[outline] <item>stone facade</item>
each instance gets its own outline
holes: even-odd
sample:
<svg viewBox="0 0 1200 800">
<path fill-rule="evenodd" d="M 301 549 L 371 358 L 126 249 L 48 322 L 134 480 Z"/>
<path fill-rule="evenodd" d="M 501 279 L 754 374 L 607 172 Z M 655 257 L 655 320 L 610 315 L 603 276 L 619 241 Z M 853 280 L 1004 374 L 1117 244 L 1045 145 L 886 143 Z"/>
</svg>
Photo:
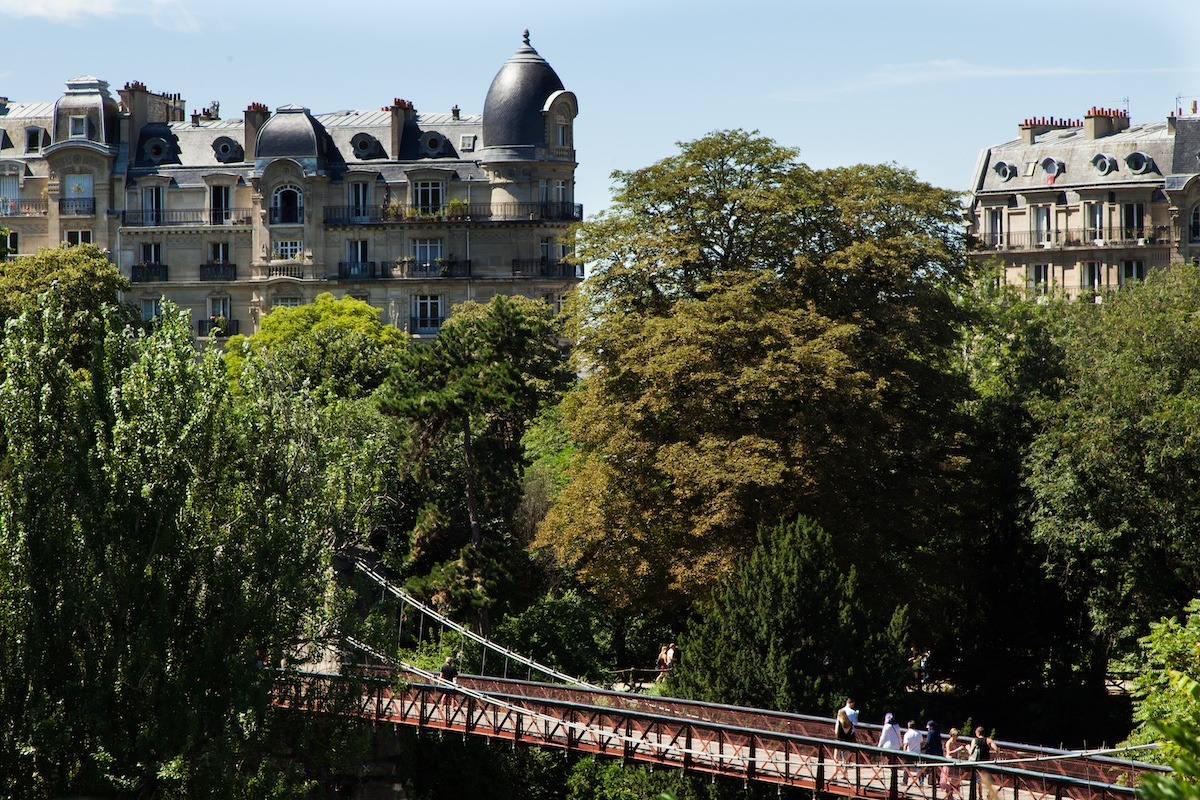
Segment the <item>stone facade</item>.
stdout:
<svg viewBox="0 0 1200 800">
<path fill-rule="evenodd" d="M 1070 296 L 1107 290 L 1144 277 L 1147 270 L 1200 257 L 1200 117 L 1194 104 L 1189 114 L 1180 110 L 1163 122 L 1133 125 L 1126 111 L 1092 108 L 1082 120 L 1027 119 L 1019 126 L 1018 139 L 983 150 L 976 166 L 968 211 L 969 244 L 972 259 L 1002 265 L 1004 280 L 1034 293 L 1063 292 Z"/>
<path fill-rule="evenodd" d="M 89 76 L 67 82 L 67 92 L 55 102 L 13 103 L 0 97 L 0 226 L 12 231 L 9 244 L 17 258 L 43 247 L 91 242 L 106 248 L 133 285 L 128 297 L 148 318 L 158 313 L 162 297 L 190 310 L 199 337 L 255 332 L 263 315 L 275 307 L 310 302 L 319 292 L 356 296 L 384 310 L 383 319 L 418 336 L 433 335 L 454 303 L 504 294 L 542 298 L 557 306 L 582 277 L 577 267 L 564 263 L 566 227 L 583 216 L 574 196 L 576 98 L 531 46 L 526 32 L 521 48 L 498 70 L 479 115 L 418 113 L 411 103 L 397 98 L 382 109 L 316 114 L 297 104 L 270 110 L 254 102 L 236 119 L 222 119 L 217 102 L 190 116 L 180 95 L 155 93 L 139 82 L 127 83 L 114 99 L 106 82 Z"/>
</svg>

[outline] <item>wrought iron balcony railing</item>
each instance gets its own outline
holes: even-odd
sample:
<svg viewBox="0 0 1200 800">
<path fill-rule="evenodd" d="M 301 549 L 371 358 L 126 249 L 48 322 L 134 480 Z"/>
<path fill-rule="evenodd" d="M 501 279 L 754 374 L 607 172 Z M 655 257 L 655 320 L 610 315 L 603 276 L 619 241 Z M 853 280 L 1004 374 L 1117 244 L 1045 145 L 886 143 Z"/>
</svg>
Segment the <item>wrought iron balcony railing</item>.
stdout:
<svg viewBox="0 0 1200 800">
<path fill-rule="evenodd" d="M 128 210 L 122 212 L 122 225 L 128 227 L 151 227 L 166 226 L 171 227 L 204 226 L 249 225 L 251 221 L 251 209 L 245 208 L 235 209 L 210 209 Z"/>
<path fill-rule="evenodd" d="M 59 198 L 59 214 L 65 216 L 95 216 L 95 198 L 91 197 L 81 198 Z"/>
<path fill-rule="evenodd" d="M 994 233 L 975 234 L 972 239 L 972 249 L 980 251 L 1052 249 L 1067 247 L 1130 247 L 1164 245 L 1170 243 L 1170 226 L 1128 226 L 1118 225 L 1114 226 L 1072 228 L 1049 231 Z"/>
<path fill-rule="evenodd" d="M 471 260 L 443 259 L 438 259 L 431 261 L 423 261 L 407 260 L 400 263 L 402 277 L 415 278 L 464 278 L 471 277 Z"/>
<path fill-rule="evenodd" d="M 201 281 L 232 281 L 237 279 L 237 265 L 233 263 L 223 262 L 208 262 L 200 265 L 199 270 L 199 276 Z"/>
<path fill-rule="evenodd" d="M 376 280 L 381 276 L 374 261 L 366 262 L 338 262 L 337 280 Z"/>
<path fill-rule="evenodd" d="M 545 259 L 512 259 L 512 275 L 522 277 L 569 278 L 582 277 L 575 265 L 564 262 Z"/>
<path fill-rule="evenodd" d="M 469 203 L 455 201 L 439 206 L 415 206 L 408 204 L 325 206 L 324 221 L 326 225 L 346 225 L 392 223 L 410 223 L 415 224 L 452 221 L 480 221 L 484 222 L 529 221 L 541 222 L 552 221 L 572 222 L 583 220 L 583 204 L 564 202 L 527 203 Z"/>
<path fill-rule="evenodd" d="M 166 264 L 147 262 L 137 264 L 133 265 L 131 279 L 133 283 L 164 282 L 168 280 L 168 267 Z"/>
<path fill-rule="evenodd" d="M 305 220 L 305 211 L 303 207 L 295 207 L 285 206 L 281 207 L 273 206 L 268 209 L 269 224 L 302 224 Z"/>
<path fill-rule="evenodd" d="M 206 320 L 197 320 L 197 328 L 199 337 L 226 337 L 238 334 L 240 330 L 239 321 L 235 319 L 230 319 L 219 317 L 212 317 Z"/>
<path fill-rule="evenodd" d="M 42 216 L 47 215 L 48 205 L 46 200 L 0 198 L 0 216 L 9 217 Z"/>
</svg>

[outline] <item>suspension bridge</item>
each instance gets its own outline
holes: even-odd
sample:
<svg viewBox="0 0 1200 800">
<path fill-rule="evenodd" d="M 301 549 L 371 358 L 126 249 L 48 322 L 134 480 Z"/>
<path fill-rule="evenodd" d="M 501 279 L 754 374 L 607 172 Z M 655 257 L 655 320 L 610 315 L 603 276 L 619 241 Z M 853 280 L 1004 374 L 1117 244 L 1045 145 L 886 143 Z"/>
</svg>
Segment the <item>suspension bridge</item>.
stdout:
<svg viewBox="0 0 1200 800">
<path fill-rule="evenodd" d="M 411 664 L 396 662 L 362 642 L 349 638 L 346 648 L 379 663 L 335 674 L 317 671 L 286 674 L 275 682 L 275 703 L 281 707 L 351 716 L 379 724 L 453 733 L 683 770 L 694 773 L 832 795 L 891 800 L 1131 800 L 1143 774 L 1168 769 L 1104 752 L 1064 751 L 1002 741 L 990 762 L 965 761 L 877 748 L 878 726 L 860 725 L 855 743 L 832 740 L 832 719 L 602 689 L 540 664 L 457 625 L 403 592 L 366 563 L 357 562 L 355 568 L 403 603 L 504 659 L 521 665 L 546 681 L 472 675 L 450 682 Z"/>
</svg>

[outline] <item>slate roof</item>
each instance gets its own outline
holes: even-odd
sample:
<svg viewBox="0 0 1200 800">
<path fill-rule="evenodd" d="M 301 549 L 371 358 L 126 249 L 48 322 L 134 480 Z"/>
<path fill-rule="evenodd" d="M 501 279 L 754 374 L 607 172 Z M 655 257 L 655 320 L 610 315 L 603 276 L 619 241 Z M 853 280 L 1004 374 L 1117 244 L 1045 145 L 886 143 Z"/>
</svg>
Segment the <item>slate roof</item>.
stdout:
<svg viewBox="0 0 1200 800">
<path fill-rule="evenodd" d="M 538 146 L 545 144 L 545 126 L 542 110 L 546 101 L 553 93 L 564 89 L 563 83 L 553 69 L 529 43 L 528 31 L 525 31 L 522 47 L 504 63 L 490 85 L 483 107 L 483 145 L 487 147 Z"/>
<path fill-rule="evenodd" d="M 1094 139 L 1087 138 L 1082 127 L 1060 128 L 1038 135 L 1033 144 L 1026 145 L 1019 139 L 991 147 L 982 166 L 983 174 L 976 179 L 977 194 L 1017 193 L 1041 190 L 1081 189 L 1159 183 L 1165 174 L 1174 171 L 1174 141 L 1164 121 L 1130 126 L 1127 130 Z M 1154 161 L 1152 167 L 1141 173 L 1136 173 L 1126 159 L 1135 152 L 1142 153 Z M 1093 163 L 1098 155 L 1110 156 L 1116 168 L 1106 173 L 1099 170 Z M 1041 165 L 1046 158 L 1058 159 L 1062 166 L 1061 173 L 1051 177 Z M 1000 161 L 1015 166 L 1017 174 L 1006 181 L 995 169 Z M 1030 176 L 1028 164 L 1036 164 Z"/>
</svg>

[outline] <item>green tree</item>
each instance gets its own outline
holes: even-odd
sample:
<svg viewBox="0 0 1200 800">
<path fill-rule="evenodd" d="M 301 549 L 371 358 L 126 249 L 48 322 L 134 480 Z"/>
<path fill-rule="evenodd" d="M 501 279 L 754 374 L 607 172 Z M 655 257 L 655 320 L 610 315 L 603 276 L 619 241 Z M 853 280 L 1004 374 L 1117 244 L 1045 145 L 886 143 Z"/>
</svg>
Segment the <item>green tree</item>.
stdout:
<svg viewBox="0 0 1200 800">
<path fill-rule="evenodd" d="M 1130 737 L 1131 744 L 1146 744 L 1162 740 L 1164 726 L 1178 726 L 1195 719 L 1198 699 L 1193 684 L 1186 679 L 1200 675 L 1200 599 L 1194 599 L 1187 604 L 1182 620 L 1178 617 L 1165 618 L 1150 625 L 1150 632 L 1139 640 L 1140 650 L 1131 663 L 1136 672 L 1133 693 L 1136 699 L 1133 719 L 1138 726 Z M 1174 747 L 1168 747 L 1158 753 L 1147 753 L 1147 759 L 1166 763 L 1182 754 L 1177 741 Z"/>
<path fill-rule="evenodd" d="M 1200 321 L 1195 312 L 1200 303 L 1200 277 L 1194 268 L 1175 267 L 1152 272 L 1145 281 L 1105 296 L 1103 303 L 1074 303 L 1070 309 L 1070 322 L 1057 337 L 1065 360 L 1060 393 L 1033 406 L 1036 431 L 1026 462 L 1026 483 L 1032 498 L 1030 513 L 1034 536 L 1047 548 L 1050 568 L 1070 600 L 1085 603 L 1094 635 L 1088 664 L 1095 683 L 1101 681 L 1110 656 L 1132 653 L 1137 635 L 1161 615 L 1180 611 L 1200 586 L 1200 463 Z"/>
<path fill-rule="evenodd" d="M 247 337 L 238 335 L 229 338 L 225 357 L 235 379 L 249 353 L 265 354 L 287 366 L 280 374 L 291 375 L 289 385 L 307 382 L 333 397 L 360 397 L 370 394 L 382 383 L 408 342 L 402 331 L 379 320 L 380 310 L 352 297 L 335 298 L 329 293 L 321 293 L 313 302 L 292 308 L 278 308 L 263 317 L 259 332 Z"/>
<path fill-rule="evenodd" d="M 1186 698 L 1186 712 L 1171 719 L 1149 723 L 1150 728 L 1158 733 L 1164 744 L 1164 756 L 1173 769 L 1172 773 L 1147 775 L 1137 790 L 1138 800 L 1195 800 L 1200 797 L 1200 684 L 1186 674 L 1175 673 L 1173 677 L 1176 688 L 1173 694 L 1181 698 Z"/>
<path fill-rule="evenodd" d="M 488 304 L 468 303 L 457 306 L 433 342 L 405 350 L 380 395 L 381 409 L 413 426 L 415 475 L 426 496 L 412 535 L 413 557 L 424 553 L 430 575 L 411 587 L 428 597 L 437 594 L 454 599 L 450 605 L 474 604 L 484 625 L 486 607 L 496 596 L 499 584 L 526 585 L 522 549 L 514 534 L 514 519 L 525 461 L 522 438 L 529 423 L 545 408 L 557 402 L 570 379 L 557 331 L 546 304 L 528 298 L 496 296 Z M 410 558 L 410 570 L 419 566 Z"/>
<path fill-rule="evenodd" d="M 270 675 L 255 664 L 258 652 L 271 664 L 293 665 L 329 636 L 338 603 L 328 590 L 337 519 L 330 493 L 337 477 L 312 396 L 280 396 L 271 381 L 248 377 L 243 395 L 234 404 L 215 353 L 197 355 L 186 314 L 168 306 L 158 327 L 149 334 L 109 317 L 88 369 L 74 369 L 67 358 L 76 318 L 50 296 L 9 323 L 0 350 L 0 681 L 0 793 L 32 797 L 109 794 L 137 797 L 258 794 L 250 786 L 300 791 L 305 785 L 274 772 L 280 752 L 269 706 Z"/>
<path fill-rule="evenodd" d="M 844 571 L 837 567 L 830 536 L 811 520 L 801 519 L 758 531 L 757 543 L 732 577 L 722 582 L 681 639 L 682 658 L 669 677 L 674 690 L 696 699 L 747 706 L 812 713 L 821 709 L 834 710 L 846 696 L 869 697 L 880 705 L 899 699 L 908 681 L 906 609 L 897 607 L 889 618 L 881 618 L 867 609 L 855 569 Z"/>
<path fill-rule="evenodd" d="M 578 258 L 592 266 L 570 314 L 578 369 L 587 379 L 565 404 L 567 423 L 579 448 L 570 478 L 541 527 L 538 539 L 614 608 L 672 608 L 703 596 L 753 543 L 747 531 L 804 513 L 818 520 L 832 533 L 839 560 L 855 555 L 903 567 L 926 550 L 955 499 L 946 484 L 962 465 L 956 454 L 956 407 L 966 383 L 954 369 L 957 312 L 950 291 L 964 272 L 956 198 L 891 165 L 815 171 L 797 160 L 796 151 L 744 131 L 721 131 L 681 146 L 680 153 L 642 170 L 617 174 L 613 207 L 578 230 Z"/>
<path fill-rule="evenodd" d="M 103 336 L 105 307 L 113 307 L 126 321 L 134 318 L 131 309 L 119 305 L 120 293 L 130 285 L 103 251 L 92 244 L 75 247 L 45 248 L 30 256 L 6 261 L 0 258 L 0 322 L 14 318 L 25 311 L 42 309 L 50 299 L 63 308 L 69 321 L 68 357 L 75 366 L 86 366 L 97 341 Z"/>
</svg>

